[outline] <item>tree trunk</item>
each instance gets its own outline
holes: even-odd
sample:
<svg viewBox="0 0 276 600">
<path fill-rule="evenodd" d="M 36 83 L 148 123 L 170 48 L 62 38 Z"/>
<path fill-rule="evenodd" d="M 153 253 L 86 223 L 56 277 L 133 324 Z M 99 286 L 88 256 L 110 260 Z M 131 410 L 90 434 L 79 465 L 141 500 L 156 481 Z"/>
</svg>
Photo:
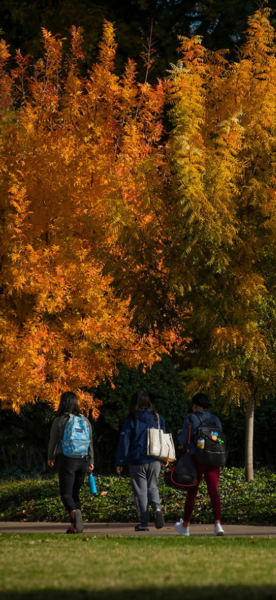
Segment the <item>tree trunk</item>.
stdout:
<svg viewBox="0 0 276 600">
<path fill-rule="evenodd" d="M 247 405 L 246 418 L 246 430 L 245 453 L 245 473 L 246 481 L 249 482 L 254 480 L 253 457 L 253 445 L 254 423 L 254 399 L 253 394 L 249 400 Z"/>
</svg>

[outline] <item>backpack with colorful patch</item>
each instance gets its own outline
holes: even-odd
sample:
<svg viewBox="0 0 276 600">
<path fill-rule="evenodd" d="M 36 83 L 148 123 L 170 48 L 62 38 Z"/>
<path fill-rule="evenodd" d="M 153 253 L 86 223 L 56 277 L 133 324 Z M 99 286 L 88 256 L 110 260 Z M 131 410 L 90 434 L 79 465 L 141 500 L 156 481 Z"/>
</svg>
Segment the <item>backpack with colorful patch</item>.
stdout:
<svg viewBox="0 0 276 600">
<path fill-rule="evenodd" d="M 228 453 L 227 448 L 226 438 L 221 427 L 217 427 L 211 420 L 208 424 L 204 425 L 204 422 L 200 416 L 196 414 L 197 417 L 201 423 L 192 436 L 195 447 L 196 458 L 200 464 L 218 467 L 226 466 L 225 465 Z"/>
<path fill-rule="evenodd" d="M 83 415 L 69 415 L 69 418 L 65 426 L 64 431 L 62 442 L 62 451 L 65 456 L 73 458 L 82 458 L 88 455 L 88 451 L 90 443 L 90 430 L 88 422 Z"/>
</svg>

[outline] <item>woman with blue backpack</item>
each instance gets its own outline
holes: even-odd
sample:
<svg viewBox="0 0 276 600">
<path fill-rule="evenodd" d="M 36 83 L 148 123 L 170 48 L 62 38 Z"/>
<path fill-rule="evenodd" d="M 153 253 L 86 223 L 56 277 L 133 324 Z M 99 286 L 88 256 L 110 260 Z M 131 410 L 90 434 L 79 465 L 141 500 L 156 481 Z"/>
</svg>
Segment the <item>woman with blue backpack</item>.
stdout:
<svg viewBox="0 0 276 600">
<path fill-rule="evenodd" d="M 51 429 L 49 446 L 48 451 L 48 466 L 53 467 L 57 458 L 58 460 L 59 482 L 61 499 L 70 516 L 71 525 L 65 533 L 72 534 L 82 533 L 83 529 L 83 525 L 79 493 L 88 472 L 92 472 L 94 468 L 94 459 L 92 435 L 92 428 L 90 423 L 86 417 L 82 415 L 79 406 L 77 397 L 73 392 L 67 391 L 62 394 L 57 412 L 57 416 L 54 421 Z"/>
<path fill-rule="evenodd" d="M 199 485 L 202 478 L 204 476 L 212 506 L 214 518 L 214 536 L 221 536 L 225 534 L 220 522 L 221 514 L 221 509 L 220 498 L 218 492 L 218 484 L 220 472 L 220 467 L 212 463 L 212 458 L 203 465 L 200 459 L 200 455 L 204 453 L 204 446 L 207 441 L 203 435 L 201 440 L 197 434 L 201 431 L 202 425 L 211 426 L 211 437 L 217 447 L 218 440 L 221 451 L 219 460 L 224 461 L 225 457 L 223 447 L 225 438 L 222 433 L 222 427 L 219 419 L 208 411 L 209 407 L 211 406 L 207 395 L 201 392 L 193 396 L 192 401 L 192 414 L 188 414 L 185 418 L 182 430 L 178 431 L 178 443 L 187 448 L 189 437 L 189 428 L 191 428 L 191 441 L 189 445 L 189 450 L 196 469 L 196 484 L 188 488 L 184 509 L 183 518 L 174 524 L 174 528 L 181 536 L 189 536 L 189 527 Z M 219 436 L 221 431 L 221 439 Z"/>
<path fill-rule="evenodd" d="M 153 428 L 158 428 L 158 416 L 151 402 L 148 394 L 141 389 L 133 394 L 130 404 L 129 414 L 123 424 L 121 432 L 117 451 L 116 470 L 117 474 L 121 474 L 125 463 L 128 462 L 135 505 L 141 522 L 135 526 L 135 531 L 148 531 L 148 521 L 149 519 L 148 504 L 154 509 L 155 527 L 159 529 L 164 526 L 164 520 L 161 508 L 158 486 L 158 479 L 161 467 L 167 465 L 167 461 L 161 461 L 156 458 L 147 454 L 147 430 Z M 165 421 L 159 414 L 159 421 L 160 427 L 165 433 Z"/>
</svg>

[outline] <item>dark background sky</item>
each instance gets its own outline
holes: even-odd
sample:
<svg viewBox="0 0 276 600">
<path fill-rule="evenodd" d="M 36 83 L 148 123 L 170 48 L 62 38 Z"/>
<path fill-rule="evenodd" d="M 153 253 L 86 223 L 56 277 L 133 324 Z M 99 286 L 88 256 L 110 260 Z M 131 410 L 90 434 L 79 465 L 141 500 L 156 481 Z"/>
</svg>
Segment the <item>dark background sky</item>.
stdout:
<svg viewBox="0 0 276 600">
<path fill-rule="evenodd" d="M 117 33 L 118 51 L 116 66 L 117 71 L 121 72 L 128 57 L 135 59 L 140 70 L 142 62 L 140 56 L 149 35 L 151 20 L 153 24 L 153 38 L 156 57 L 155 64 L 150 76 L 152 81 L 165 74 L 171 62 L 175 63 L 177 59 L 178 35 L 191 36 L 194 32 L 203 36 L 203 44 L 211 49 L 229 48 L 231 59 L 236 60 L 235 47 L 241 44 L 244 38 L 243 33 L 247 27 L 247 18 L 258 9 L 258 3 L 252 0 L 98 0 L 0 0 L 0 27 L 12 53 L 19 47 L 23 54 L 31 53 L 36 59 L 42 55 L 41 26 L 55 34 L 59 33 L 63 37 L 68 37 L 71 25 L 80 26 L 84 29 L 84 38 L 85 68 L 89 67 L 97 54 L 97 45 L 101 35 L 103 20 L 107 19 L 115 23 Z M 276 26 L 276 0 L 270 0 L 268 6 L 272 9 L 271 22 Z"/>
</svg>

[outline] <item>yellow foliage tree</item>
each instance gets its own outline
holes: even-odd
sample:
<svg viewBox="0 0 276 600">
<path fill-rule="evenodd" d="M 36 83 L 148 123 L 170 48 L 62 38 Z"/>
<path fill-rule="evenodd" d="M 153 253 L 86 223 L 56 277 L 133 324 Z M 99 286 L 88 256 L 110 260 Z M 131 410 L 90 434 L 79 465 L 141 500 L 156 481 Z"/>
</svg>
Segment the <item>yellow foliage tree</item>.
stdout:
<svg viewBox="0 0 276 600">
<path fill-rule="evenodd" d="M 171 92 L 173 129 L 169 150 L 172 171 L 176 177 L 173 190 L 175 209 L 172 237 L 183 261 L 173 265 L 176 289 L 182 290 L 183 298 L 194 310 L 187 324 L 187 333 L 195 340 L 194 363 L 202 369 L 202 375 L 190 384 L 190 392 L 207 387 L 212 395 L 221 394 L 228 402 L 247 403 L 246 466 L 247 480 L 253 479 L 253 429 L 254 403 L 275 390 L 276 283 L 274 266 L 276 246 L 275 192 L 276 108 L 276 59 L 275 32 L 269 22 L 269 9 L 260 9 L 250 18 L 246 44 L 241 50 L 239 62 L 229 65 L 221 53 L 211 53 L 205 50 L 198 38 L 191 40 L 183 39 L 181 49 L 183 56 L 171 73 Z"/>
</svg>

